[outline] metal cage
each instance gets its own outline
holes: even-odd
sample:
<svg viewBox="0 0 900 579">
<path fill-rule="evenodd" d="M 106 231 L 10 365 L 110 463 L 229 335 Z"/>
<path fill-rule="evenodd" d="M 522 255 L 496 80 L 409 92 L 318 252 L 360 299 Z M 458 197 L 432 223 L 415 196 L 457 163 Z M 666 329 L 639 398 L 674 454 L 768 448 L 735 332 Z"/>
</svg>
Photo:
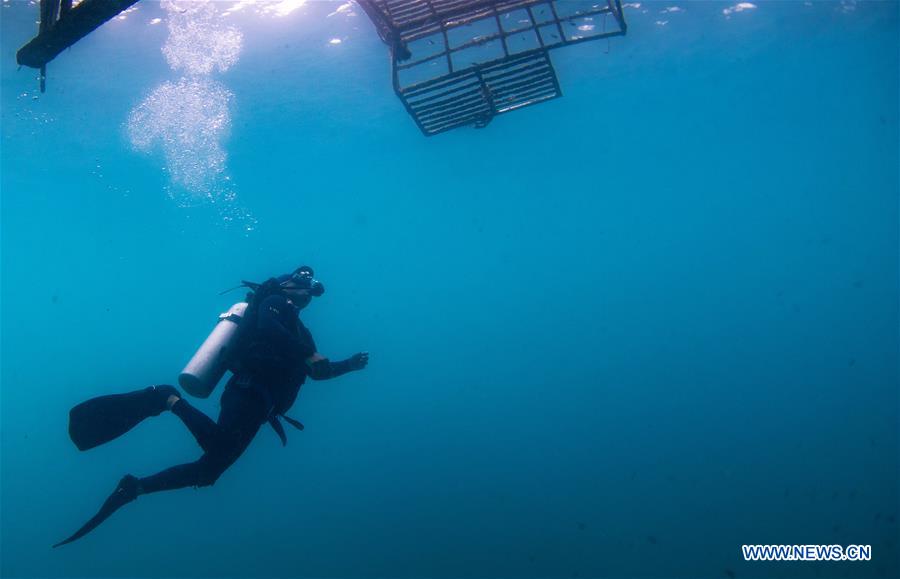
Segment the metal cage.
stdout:
<svg viewBox="0 0 900 579">
<path fill-rule="evenodd" d="M 375 25 L 382 39 L 391 49 L 393 88 L 423 133 L 429 136 L 464 125 L 485 126 L 494 116 L 561 96 L 561 90 L 549 53 L 551 49 L 587 41 L 624 35 L 627 31 L 620 0 L 581 1 L 576 0 L 357 0 Z"/>
</svg>

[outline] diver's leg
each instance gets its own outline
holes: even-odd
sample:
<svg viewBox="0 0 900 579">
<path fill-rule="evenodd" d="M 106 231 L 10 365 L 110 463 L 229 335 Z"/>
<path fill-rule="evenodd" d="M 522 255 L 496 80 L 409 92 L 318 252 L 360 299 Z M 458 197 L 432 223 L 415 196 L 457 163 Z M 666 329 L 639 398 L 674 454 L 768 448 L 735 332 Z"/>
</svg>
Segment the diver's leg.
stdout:
<svg viewBox="0 0 900 579">
<path fill-rule="evenodd" d="M 141 480 L 129 474 L 123 478 L 95 515 L 74 534 L 54 547 L 79 539 L 94 529 L 120 508 L 143 494 L 192 486 L 211 486 L 224 471 L 234 463 L 248 446 L 266 419 L 268 407 L 258 394 L 248 389 L 237 391 L 227 391 L 222 400 L 222 409 L 218 424 L 213 424 L 218 430 L 217 434 L 204 437 L 204 444 L 208 444 L 209 448 L 200 459 L 192 463 L 175 466 Z M 209 426 L 198 415 L 211 422 L 208 418 L 185 402 L 183 409 L 187 419 L 182 418 L 189 427 L 194 426 L 201 430 Z M 172 408 L 181 406 L 179 401 Z"/>
<path fill-rule="evenodd" d="M 172 413 L 178 417 L 185 425 L 197 441 L 200 446 L 205 452 L 209 452 L 214 447 L 219 436 L 219 427 L 214 421 L 183 398 L 178 398 L 170 407 Z"/>
<path fill-rule="evenodd" d="M 255 429 L 243 431 L 240 437 L 227 436 L 210 451 L 206 453 L 197 461 L 168 468 L 154 475 L 139 480 L 139 494 L 145 494 L 177 489 L 192 486 L 211 486 L 240 456 L 252 440 L 259 428 L 259 423 Z"/>
<path fill-rule="evenodd" d="M 258 427 L 255 422 L 264 422 L 265 417 L 257 414 L 267 411 L 263 398 L 255 389 L 236 386 L 238 376 L 233 376 L 226 387 L 221 400 L 221 407 L 218 423 L 214 421 L 183 398 L 176 396 L 169 397 L 168 407 L 185 425 L 193 435 L 204 452 L 212 452 L 218 444 L 228 444 L 227 440 L 220 441 L 223 437 L 234 436 L 234 431 L 241 431 L 251 428 L 255 434 Z"/>
<path fill-rule="evenodd" d="M 205 453 L 199 460 L 192 462 L 171 467 L 153 475 L 139 479 L 139 494 L 146 494 L 189 487 L 209 486 L 215 483 L 219 476 L 238 458 L 239 454 L 235 455 L 232 460 L 225 460 L 223 455 Z"/>
<path fill-rule="evenodd" d="M 194 462 L 175 466 L 154 475 L 140 479 L 140 493 L 151 493 L 193 486 L 208 486 L 214 484 L 221 474 L 237 460 L 252 440 L 266 419 L 267 407 L 259 394 L 252 390 L 247 389 L 227 388 L 222 398 L 222 406 L 218 423 L 211 424 L 215 429 L 214 434 L 204 440 L 208 447 L 203 447 L 206 451 L 200 459 Z M 173 405 L 173 412 L 182 405 L 183 400 Z M 209 420 L 209 419 L 185 403 L 187 407 Z"/>
</svg>

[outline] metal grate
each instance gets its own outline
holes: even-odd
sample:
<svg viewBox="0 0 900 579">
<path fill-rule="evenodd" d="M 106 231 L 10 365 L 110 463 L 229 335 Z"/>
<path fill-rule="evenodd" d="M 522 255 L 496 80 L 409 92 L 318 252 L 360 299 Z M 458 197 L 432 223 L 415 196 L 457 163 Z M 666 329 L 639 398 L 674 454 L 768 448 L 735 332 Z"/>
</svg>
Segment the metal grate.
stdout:
<svg viewBox="0 0 900 579">
<path fill-rule="evenodd" d="M 537 51 L 487 66 L 473 68 L 452 76 L 421 83 L 402 91 L 401 98 L 422 131 L 428 136 L 464 125 L 485 126 L 494 115 L 561 96 L 555 72 L 545 51 Z"/>
<path fill-rule="evenodd" d="M 357 0 L 375 24 L 382 39 L 391 47 L 394 90 L 423 132 L 431 135 L 463 125 L 484 126 L 496 115 L 561 96 L 561 92 L 548 51 L 562 46 L 625 34 L 627 29 L 619 0 L 602 0 L 595 2 L 566 0 Z"/>
</svg>

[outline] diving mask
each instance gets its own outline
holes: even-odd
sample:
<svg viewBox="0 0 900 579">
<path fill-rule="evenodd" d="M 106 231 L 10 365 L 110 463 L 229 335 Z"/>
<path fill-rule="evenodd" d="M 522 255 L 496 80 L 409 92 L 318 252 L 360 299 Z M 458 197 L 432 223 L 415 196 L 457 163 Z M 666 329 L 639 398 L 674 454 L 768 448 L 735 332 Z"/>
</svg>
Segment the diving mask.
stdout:
<svg viewBox="0 0 900 579">
<path fill-rule="evenodd" d="M 324 294 L 325 289 L 323 284 L 314 278 L 314 273 L 311 267 L 306 266 L 302 266 L 295 271 L 288 280 L 281 283 L 282 287 L 286 289 L 295 289 L 306 290 L 310 296 L 318 297 Z"/>
</svg>

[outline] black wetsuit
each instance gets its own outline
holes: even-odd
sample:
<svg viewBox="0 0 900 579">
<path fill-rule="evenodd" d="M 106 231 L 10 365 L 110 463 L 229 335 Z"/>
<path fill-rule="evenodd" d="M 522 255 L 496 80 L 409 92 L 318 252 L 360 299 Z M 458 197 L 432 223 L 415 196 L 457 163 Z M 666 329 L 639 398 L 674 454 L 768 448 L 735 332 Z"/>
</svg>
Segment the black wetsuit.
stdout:
<svg viewBox="0 0 900 579">
<path fill-rule="evenodd" d="M 214 421 L 182 398 L 172 406 L 172 412 L 184 422 L 203 450 L 203 454 L 197 461 L 172 467 L 140 480 L 140 492 L 149 493 L 186 487 L 212 485 L 227 468 L 232 465 L 248 446 L 262 425 L 270 421 L 284 441 L 283 431 L 278 420 L 293 404 L 306 377 L 310 375 L 318 379 L 334 377 L 348 370 L 343 362 L 331 363 L 326 360 L 312 367 L 305 362 L 317 351 L 310 333 L 298 318 L 298 310 L 282 295 L 272 295 L 258 305 L 256 330 L 246 352 L 224 390 L 218 421 Z"/>
<path fill-rule="evenodd" d="M 332 378 L 353 370 L 363 369 L 367 362 L 367 353 L 359 353 L 347 360 L 332 362 L 316 354 L 316 347 L 311 335 L 298 318 L 298 309 L 281 294 L 267 296 L 244 317 L 250 331 L 244 334 L 243 353 L 231 369 L 234 374 L 224 389 L 219 417 L 216 423 L 181 397 L 171 409 L 187 426 L 203 450 L 203 455 L 196 461 L 176 466 L 142 479 L 129 475 L 124 476 L 96 514 L 72 535 L 53 547 L 64 545 L 81 538 L 99 525 L 116 511 L 142 494 L 193 486 L 211 486 L 242 454 L 263 424 L 270 422 L 285 444 L 286 438 L 279 416 L 301 429 L 303 425 L 283 415 L 293 404 L 305 379 L 311 377 L 318 380 Z M 70 437 L 79 449 L 86 450 L 120 436 L 148 417 L 158 415 L 165 410 L 168 398 L 179 393 L 172 385 L 157 385 L 133 392 L 96 397 L 74 407 L 70 413 Z"/>
</svg>

